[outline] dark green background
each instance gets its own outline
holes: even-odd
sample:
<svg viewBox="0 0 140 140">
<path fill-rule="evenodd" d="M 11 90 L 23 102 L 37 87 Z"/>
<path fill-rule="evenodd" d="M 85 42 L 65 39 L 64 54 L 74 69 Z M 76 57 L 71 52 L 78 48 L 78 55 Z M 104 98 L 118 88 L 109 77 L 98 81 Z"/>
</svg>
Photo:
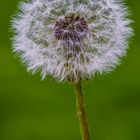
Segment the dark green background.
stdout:
<svg viewBox="0 0 140 140">
<path fill-rule="evenodd" d="M 40 80 L 40 74 L 32 75 L 26 71 L 26 69 L 16 56 L 12 53 L 9 38 L 10 34 L 8 30 L 10 23 L 11 16 L 15 12 L 18 0 L 0 0 L 0 140 L 81 140 L 78 121 L 76 117 L 75 102 L 74 90 L 72 86 L 66 83 L 64 84 L 59 84 L 51 81 L 51 78 L 47 78 L 43 81 Z M 90 82 L 84 83 L 85 99 L 87 107 L 87 111 L 90 128 L 91 140 L 140 140 L 140 45 L 140 0 L 127 0 L 126 2 L 133 13 L 131 17 L 134 20 L 133 27 L 135 31 L 135 35 L 131 41 L 127 57 L 122 60 L 122 65 L 109 75 L 98 76 Z"/>
</svg>

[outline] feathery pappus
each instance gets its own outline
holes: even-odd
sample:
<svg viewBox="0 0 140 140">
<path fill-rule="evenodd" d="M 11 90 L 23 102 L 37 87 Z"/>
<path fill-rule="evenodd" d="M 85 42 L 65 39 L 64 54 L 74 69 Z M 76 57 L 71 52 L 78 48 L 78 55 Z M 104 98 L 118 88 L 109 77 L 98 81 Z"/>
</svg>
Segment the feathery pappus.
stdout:
<svg viewBox="0 0 140 140">
<path fill-rule="evenodd" d="M 29 70 L 35 72 L 40 69 L 43 80 L 47 75 L 51 75 L 60 82 L 65 80 L 74 83 L 78 82 L 80 80 L 85 80 L 89 79 L 97 73 L 103 74 L 102 73 L 111 71 L 114 67 L 118 65 L 120 59 L 126 52 L 128 44 L 128 40 L 132 34 L 132 30 L 130 26 L 131 21 L 128 17 L 128 11 L 126 6 L 122 2 L 122 0 L 32 0 L 28 2 L 21 2 L 19 8 L 20 12 L 15 17 L 12 22 L 12 26 L 15 32 L 13 39 L 13 50 L 18 53 L 19 53 L 23 61 L 27 66 Z"/>
</svg>

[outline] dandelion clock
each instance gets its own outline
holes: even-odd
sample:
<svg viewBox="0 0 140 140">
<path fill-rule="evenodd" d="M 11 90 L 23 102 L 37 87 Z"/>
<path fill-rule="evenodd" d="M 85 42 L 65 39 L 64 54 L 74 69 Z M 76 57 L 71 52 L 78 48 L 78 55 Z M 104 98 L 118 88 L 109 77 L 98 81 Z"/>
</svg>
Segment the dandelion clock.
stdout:
<svg viewBox="0 0 140 140">
<path fill-rule="evenodd" d="M 59 82 L 67 81 L 76 87 L 76 99 L 78 115 L 80 123 L 80 128 L 81 132 L 82 140 L 90 140 L 89 132 L 86 115 L 81 82 L 84 80 L 90 80 L 97 73 L 101 74 L 109 72 L 115 68 L 119 63 L 122 56 L 126 53 L 128 41 L 132 34 L 132 30 L 130 27 L 131 20 L 128 19 L 128 15 L 127 8 L 123 3 L 122 5 L 122 0 L 29 0 L 31 1 L 21 2 L 19 8 L 20 12 L 15 16 L 12 22 L 12 26 L 15 33 L 13 39 L 13 51 L 19 54 L 26 65 L 28 70 L 34 73 L 39 70 L 43 79 L 48 75 L 50 75 Z"/>
</svg>

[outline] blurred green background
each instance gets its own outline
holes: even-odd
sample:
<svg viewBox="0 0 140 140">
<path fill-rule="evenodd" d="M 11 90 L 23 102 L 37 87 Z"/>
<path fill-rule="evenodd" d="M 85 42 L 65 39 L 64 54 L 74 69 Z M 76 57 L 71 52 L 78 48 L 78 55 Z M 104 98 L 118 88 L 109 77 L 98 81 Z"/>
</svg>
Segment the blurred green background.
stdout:
<svg viewBox="0 0 140 140">
<path fill-rule="evenodd" d="M 50 76 L 43 81 L 40 80 L 40 74 L 32 75 L 26 71 L 26 69 L 16 56 L 12 53 L 9 38 L 10 34 L 8 30 L 11 18 L 15 11 L 17 6 L 18 0 L 0 0 L 0 140 L 81 140 L 79 129 L 79 123 L 76 117 L 75 101 L 74 90 L 72 86 L 66 83 L 64 84 L 57 84 L 56 82 L 52 82 Z M 140 45 L 140 0 L 126 0 L 126 2 L 132 12 L 131 18 L 134 20 L 133 27 L 135 31 L 135 35 L 131 41 L 127 57 L 123 58 L 122 65 L 109 75 L 97 76 L 90 82 L 85 82 L 84 85 L 85 99 L 87 107 L 87 111 L 90 128 L 91 140 L 140 140 Z"/>
</svg>

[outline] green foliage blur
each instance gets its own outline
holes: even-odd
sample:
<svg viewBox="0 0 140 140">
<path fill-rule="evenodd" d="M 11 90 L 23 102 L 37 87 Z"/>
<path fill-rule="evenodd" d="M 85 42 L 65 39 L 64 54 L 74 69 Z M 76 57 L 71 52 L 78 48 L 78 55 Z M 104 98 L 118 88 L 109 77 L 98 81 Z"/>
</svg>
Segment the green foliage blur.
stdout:
<svg viewBox="0 0 140 140">
<path fill-rule="evenodd" d="M 32 74 L 27 72 L 25 66 L 21 63 L 19 58 L 12 53 L 10 40 L 11 34 L 9 31 L 11 16 L 16 12 L 18 0 L 1 0 L 0 3 L 0 140 L 81 140 L 79 129 L 79 123 L 76 115 L 75 102 L 74 88 L 70 85 L 68 83 L 58 84 L 49 77 L 42 81 L 39 73 L 33 76 Z M 130 42 L 130 48 L 126 57 L 122 61 L 122 65 L 110 74 L 102 76 L 96 76 L 92 81 L 83 83 L 89 124 L 90 128 L 91 140 L 140 140 L 140 45 L 140 0 L 125 0 L 126 3 L 129 7 L 132 14 L 130 17 L 134 20 L 133 27 L 135 31 L 135 35 Z"/>
</svg>

